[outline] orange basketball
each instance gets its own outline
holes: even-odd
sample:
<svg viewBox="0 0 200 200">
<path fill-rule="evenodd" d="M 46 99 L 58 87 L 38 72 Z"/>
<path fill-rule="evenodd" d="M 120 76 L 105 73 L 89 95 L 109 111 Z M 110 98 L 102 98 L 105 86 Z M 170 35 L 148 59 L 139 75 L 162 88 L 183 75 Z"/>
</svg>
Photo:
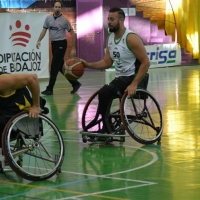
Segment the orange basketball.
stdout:
<svg viewBox="0 0 200 200">
<path fill-rule="evenodd" d="M 84 71 L 84 66 L 82 62 L 81 62 L 79 58 L 70 58 L 72 59 L 68 59 L 64 64 L 64 72 L 63 72 L 66 78 L 70 80 L 76 80 L 78 79 L 83 75 Z"/>
</svg>

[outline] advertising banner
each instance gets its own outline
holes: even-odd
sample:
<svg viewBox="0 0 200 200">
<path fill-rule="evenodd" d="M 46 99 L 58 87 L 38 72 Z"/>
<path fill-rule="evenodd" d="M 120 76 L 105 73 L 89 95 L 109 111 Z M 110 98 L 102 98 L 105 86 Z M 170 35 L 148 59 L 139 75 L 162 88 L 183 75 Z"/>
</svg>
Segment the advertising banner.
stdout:
<svg viewBox="0 0 200 200">
<path fill-rule="evenodd" d="M 48 34 L 44 37 L 41 43 L 40 49 L 36 49 L 36 43 L 42 30 L 44 21 L 48 14 L 46 13 L 2 13 L 0 19 L 0 27 L 1 25 L 0 34 L 0 71 L 10 73 L 34 73 L 38 75 L 38 78 L 44 78 L 49 77 L 49 43 Z"/>
<path fill-rule="evenodd" d="M 150 68 L 163 67 L 172 66 L 176 66 L 181 65 L 181 51 L 180 46 L 181 45 L 173 43 L 175 44 L 161 44 L 145 46 L 150 62 Z M 105 70 L 108 71 L 112 71 L 114 70 L 114 66 L 110 67 L 112 68 Z"/>
<path fill-rule="evenodd" d="M 150 68 L 161 67 L 172 66 L 176 66 L 181 64 L 181 51 L 180 46 L 181 45 L 173 43 L 175 44 L 167 44 L 153 45 L 145 46 L 148 56 L 150 60 Z"/>
</svg>

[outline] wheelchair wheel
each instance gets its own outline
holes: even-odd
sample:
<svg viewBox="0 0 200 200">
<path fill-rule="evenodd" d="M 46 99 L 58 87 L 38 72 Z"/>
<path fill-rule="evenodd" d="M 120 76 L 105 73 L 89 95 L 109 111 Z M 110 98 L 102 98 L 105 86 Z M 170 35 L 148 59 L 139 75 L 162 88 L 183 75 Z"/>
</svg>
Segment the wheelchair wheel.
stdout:
<svg viewBox="0 0 200 200">
<path fill-rule="evenodd" d="M 94 132 L 98 132 L 102 127 L 103 126 L 101 114 L 100 116 L 98 112 L 97 113 L 98 103 L 99 105 L 98 94 L 99 90 L 98 90 L 90 97 L 85 106 L 83 111 L 82 118 L 82 126 L 85 131 Z M 117 97 L 112 100 L 109 105 L 106 113 L 107 119 L 107 124 L 106 124 L 109 131 L 109 132 L 113 132 L 117 129 L 119 133 L 123 129 L 124 132 L 124 128 L 121 121 L 120 114 L 120 101 L 119 97 Z"/>
<path fill-rule="evenodd" d="M 90 132 L 98 132 L 102 127 L 102 120 L 101 116 L 97 113 L 98 103 L 99 105 L 98 94 L 99 90 L 98 90 L 89 98 L 84 108 L 82 115 L 82 126 L 83 130 Z"/>
<path fill-rule="evenodd" d="M 4 155 L 8 163 L 14 172 L 20 176 L 28 180 L 33 181 L 45 180 L 51 177 L 56 174 L 60 173 L 62 163 L 64 159 L 64 145 L 62 136 L 55 124 L 46 116 L 42 114 L 39 115 L 39 118 L 35 119 L 28 118 L 28 112 L 23 112 L 14 116 L 9 120 L 4 129 L 2 137 L 2 147 Z"/>
<path fill-rule="evenodd" d="M 159 105 L 155 98 L 147 91 L 142 89 L 137 89 L 136 95 L 130 98 L 128 96 L 126 92 L 122 97 L 120 109 L 121 119 L 126 130 L 131 137 L 140 143 L 145 144 L 150 144 L 160 140 L 163 129 L 163 119 L 161 110 Z"/>
</svg>

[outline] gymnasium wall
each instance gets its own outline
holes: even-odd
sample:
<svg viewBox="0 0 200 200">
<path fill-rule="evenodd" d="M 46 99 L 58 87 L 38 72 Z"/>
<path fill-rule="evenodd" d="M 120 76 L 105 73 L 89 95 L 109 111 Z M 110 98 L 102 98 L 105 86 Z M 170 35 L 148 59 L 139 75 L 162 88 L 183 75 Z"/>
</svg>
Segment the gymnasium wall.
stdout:
<svg viewBox="0 0 200 200">
<path fill-rule="evenodd" d="M 153 0 L 155 1 L 149 0 L 103 0 L 103 6 L 104 14 L 103 19 L 105 39 L 107 35 L 107 15 L 109 8 L 114 6 L 121 7 L 130 7 L 135 6 L 137 11 L 141 11 L 143 19 L 149 20 L 153 23 L 157 24 L 159 29 L 166 30 L 168 34 L 172 35 L 174 42 L 174 34 L 169 31 L 166 27 L 170 24 L 170 30 L 175 30 L 171 26 L 175 25 L 170 21 L 174 21 L 168 15 L 166 16 L 166 2 L 170 2 L 167 0 Z M 178 24 L 178 43 L 180 43 L 182 48 L 186 48 L 188 52 L 192 53 L 194 58 L 198 58 L 200 64 L 199 51 L 200 45 L 198 31 L 196 32 L 194 37 L 190 32 L 186 34 L 186 31 L 188 31 L 188 25 L 191 30 L 191 26 L 198 27 L 199 30 L 199 19 L 197 16 L 194 20 L 194 14 L 198 15 L 198 10 L 200 5 L 199 0 L 184 0 L 179 7 L 179 11 L 176 17 L 179 19 Z M 54 0 L 5 0 L 0 2 L 0 13 L 5 12 L 52 12 L 52 5 Z M 67 17 L 72 24 L 76 30 L 76 0 L 69 0 L 65 1 L 63 0 L 64 6 L 63 11 L 63 15 Z M 21 6 L 23 2 L 31 2 L 31 5 L 25 8 L 7 8 L 3 7 L 2 2 L 8 2 L 12 3 L 13 2 L 17 3 Z M 181 15 L 186 14 L 190 17 L 187 17 L 189 25 L 185 23 L 181 23 L 182 21 Z M 71 40 L 68 40 L 69 47 L 66 54 L 65 59 L 69 58 L 69 53 L 71 46 Z M 174 3 L 175 5 L 176 1 L 171 1 L 172 4 L 175 9 Z M 188 11 L 190 7 L 194 10 L 196 9 L 197 11 Z M 38 26 L 38 37 L 41 30 Z M 188 1 L 190 6 L 185 6 L 183 5 L 188 4 Z M 198 43 L 198 47 L 193 48 L 193 46 L 197 46 Z M 195 22 L 197 23 L 190 23 L 190 21 Z M 186 27 L 182 30 L 183 25 Z M 189 38 L 188 40 L 188 34 L 191 35 Z M 50 51 L 49 49 L 51 59 L 51 48 Z M 195 40 L 192 38 L 197 38 Z M 191 46 L 191 41 L 193 42 Z M 170 10 L 171 13 L 171 7 Z"/>
<path fill-rule="evenodd" d="M 48 1 L 49 0 L 43 1 L 45 0 L 38 1 L 36 0 L 34 3 L 34 0 L 25 0 L 28 4 L 30 1 L 30 5 L 28 7 L 24 7 L 28 5 L 24 5 L 19 2 L 23 2 L 23 0 L 14 0 L 16 1 L 11 0 L 10 1 L 10 3 L 14 2 L 16 3 L 11 6 L 12 5 L 7 3 L 7 6 L 10 6 L 6 8 L 4 3 L 4 7 L 2 4 L 3 1 L 0 1 L 0 13 L 24 13 L 43 12 L 52 13 L 52 9 L 54 0 Z M 62 13 L 64 16 L 68 18 L 74 29 L 76 29 L 76 0 L 70 0 L 66 1 L 63 1 L 64 7 L 63 5 Z M 72 43 L 71 38 L 69 33 L 66 33 L 68 38 L 68 46 L 67 51 L 65 55 L 65 60 L 67 60 L 70 56 L 70 50 L 72 46 Z M 51 61 L 52 55 L 51 48 L 51 44 L 49 41 L 49 56 Z M 38 27 L 38 38 L 40 33 L 41 32 L 43 27 Z M 5 2 L 8 2 L 9 2 L 9 0 L 8 1 Z M 47 36 L 48 35 L 44 36 L 47 37 Z M 35 43 L 37 42 L 36 40 Z M 21 5 L 21 9 L 20 7 Z"/>
</svg>

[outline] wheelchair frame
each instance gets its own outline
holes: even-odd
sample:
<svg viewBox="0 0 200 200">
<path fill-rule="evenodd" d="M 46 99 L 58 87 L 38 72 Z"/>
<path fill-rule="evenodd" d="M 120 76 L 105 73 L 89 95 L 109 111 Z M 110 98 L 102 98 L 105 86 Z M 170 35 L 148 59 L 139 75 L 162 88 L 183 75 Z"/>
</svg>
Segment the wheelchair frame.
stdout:
<svg viewBox="0 0 200 200">
<path fill-rule="evenodd" d="M 61 173 L 61 166 L 63 162 L 64 158 L 64 152 L 65 152 L 63 139 L 61 134 L 59 130 L 55 124 L 44 114 L 40 113 L 38 119 L 32 119 L 28 117 L 28 112 L 24 111 L 15 115 L 7 122 L 2 135 L 2 149 L 3 153 L 0 157 L 1 165 L 1 172 L 10 171 L 9 167 L 17 174 L 21 177 L 31 181 L 35 181 L 44 180 L 48 179 L 54 175 Z"/>
<path fill-rule="evenodd" d="M 89 99 L 86 104 L 83 111 L 82 118 L 82 123 L 83 131 L 79 132 L 82 134 L 82 140 L 84 143 L 88 141 L 95 142 L 93 141 L 103 140 L 108 144 L 113 141 L 125 142 L 125 137 L 129 136 L 138 142 L 142 144 L 151 144 L 159 140 L 160 142 L 164 124 L 163 119 L 162 112 L 158 103 L 151 93 L 146 90 L 142 89 L 137 89 L 136 94 L 132 97 L 128 97 L 127 93 L 124 93 L 122 96 L 114 97 L 109 104 L 107 109 L 105 122 L 107 127 L 108 133 L 104 134 L 100 133 L 103 125 L 102 124 L 103 119 L 100 115 L 97 110 L 98 104 L 98 94 L 99 90 L 94 93 Z"/>
</svg>

